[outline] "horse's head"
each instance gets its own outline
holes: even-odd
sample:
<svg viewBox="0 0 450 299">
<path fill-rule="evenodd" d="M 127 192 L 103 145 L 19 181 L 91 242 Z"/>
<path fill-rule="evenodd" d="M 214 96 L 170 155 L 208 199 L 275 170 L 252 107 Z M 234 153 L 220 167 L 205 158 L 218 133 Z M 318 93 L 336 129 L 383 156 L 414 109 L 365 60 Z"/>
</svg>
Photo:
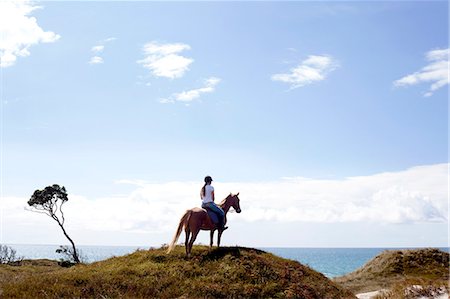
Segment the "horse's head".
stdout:
<svg viewBox="0 0 450 299">
<path fill-rule="evenodd" d="M 227 199 L 228 199 L 230 206 L 234 208 L 234 209 L 237 213 L 241 213 L 240 202 L 239 196 L 238 198 L 239 193 L 238 193 L 234 195 L 230 193 L 230 194 Z"/>
</svg>

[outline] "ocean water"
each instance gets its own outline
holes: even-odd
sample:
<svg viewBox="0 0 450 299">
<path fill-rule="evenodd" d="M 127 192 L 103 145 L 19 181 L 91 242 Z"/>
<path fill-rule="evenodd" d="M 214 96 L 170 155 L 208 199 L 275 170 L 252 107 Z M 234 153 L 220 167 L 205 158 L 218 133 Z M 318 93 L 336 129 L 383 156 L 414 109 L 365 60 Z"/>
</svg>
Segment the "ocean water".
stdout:
<svg viewBox="0 0 450 299">
<path fill-rule="evenodd" d="M 418 248 L 260 248 L 266 251 L 282 257 L 298 261 L 308 266 L 330 278 L 341 276 L 354 271 L 362 266 L 377 255 L 386 250 L 416 249 Z M 437 248 L 443 251 L 450 252 L 448 248 Z"/>
<path fill-rule="evenodd" d="M 263 250 L 282 257 L 298 261 L 308 266 L 330 278 L 344 275 L 353 271 L 361 267 L 371 259 L 388 248 L 264 248 Z"/>
<path fill-rule="evenodd" d="M 264 247 L 259 249 L 269 252 L 281 257 L 298 261 L 331 278 L 343 275 L 353 271 L 362 266 L 371 259 L 383 251 L 389 249 L 400 249 L 398 248 L 288 248 Z M 87 262 L 93 262 L 103 260 L 115 256 L 122 256 L 133 252 L 138 249 L 149 249 L 149 247 L 123 246 L 78 246 Z M 60 246 L 56 245 L 36 245 L 8 244 L 17 251 L 17 255 L 29 259 L 39 259 L 43 258 L 52 259 L 58 259 L 61 257 L 54 251 Z M 448 252 L 449 248 L 439 248 Z"/>
<path fill-rule="evenodd" d="M 133 252 L 139 249 L 147 249 L 150 247 L 122 246 L 87 246 L 81 245 L 76 247 L 80 252 L 81 257 L 87 262 L 93 262 L 103 260 L 111 257 L 118 256 L 122 256 Z M 26 259 L 50 259 L 59 260 L 61 257 L 61 255 L 57 254 L 55 250 L 59 248 L 59 245 L 40 245 L 18 244 L 6 244 L 16 250 L 16 255 L 22 257 Z"/>
</svg>

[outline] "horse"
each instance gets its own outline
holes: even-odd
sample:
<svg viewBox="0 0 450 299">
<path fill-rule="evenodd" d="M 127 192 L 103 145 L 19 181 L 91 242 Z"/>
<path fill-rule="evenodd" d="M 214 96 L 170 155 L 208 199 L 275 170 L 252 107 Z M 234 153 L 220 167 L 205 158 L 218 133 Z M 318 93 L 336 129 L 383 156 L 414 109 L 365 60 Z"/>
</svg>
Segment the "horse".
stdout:
<svg viewBox="0 0 450 299">
<path fill-rule="evenodd" d="M 195 207 L 197 208 L 187 210 L 181 218 L 176 232 L 173 239 L 168 248 L 167 253 L 170 253 L 174 248 L 184 226 L 186 236 L 185 247 L 187 257 L 190 257 L 193 244 L 200 230 L 210 230 L 210 247 L 213 247 L 213 238 L 215 230 L 218 229 L 218 235 L 217 244 L 220 248 L 220 242 L 223 229 L 218 227 L 213 223 L 205 209 Z M 234 195 L 230 193 L 219 205 L 225 213 L 224 224 L 226 223 L 226 215 L 232 206 L 237 213 L 241 212 L 238 195 L 240 194 L 238 193 Z"/>
</svg>

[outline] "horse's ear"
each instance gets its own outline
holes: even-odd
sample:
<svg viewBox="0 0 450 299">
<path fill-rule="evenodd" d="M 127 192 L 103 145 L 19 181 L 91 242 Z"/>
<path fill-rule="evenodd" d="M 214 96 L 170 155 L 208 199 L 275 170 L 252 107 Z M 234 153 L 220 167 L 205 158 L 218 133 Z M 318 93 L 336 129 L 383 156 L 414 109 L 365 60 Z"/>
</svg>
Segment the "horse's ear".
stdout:
<svg viewBox="0 0 450 299">
<path fill-rule="evenodd" d="M 235 195 L 238 196 L 240 192 L 239 192 Z"/>
</svg>

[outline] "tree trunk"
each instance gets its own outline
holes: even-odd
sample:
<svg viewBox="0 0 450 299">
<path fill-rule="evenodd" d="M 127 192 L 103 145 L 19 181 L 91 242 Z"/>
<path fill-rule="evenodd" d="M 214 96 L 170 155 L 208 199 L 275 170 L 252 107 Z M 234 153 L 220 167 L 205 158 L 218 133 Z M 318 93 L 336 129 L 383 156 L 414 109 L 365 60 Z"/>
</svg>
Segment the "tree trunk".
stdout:
<svg viewBox="0 0 450 299">
<path fill-rule="evenodd" d="M 75 245 L 73 241 L 68 235 L 65 230 L 62 224 L 58 221 L 57 221 L 67 239 L 69 240 L 72 246 L 73 250 L 73 256 L 74 260 L 76 263 L 80 263 L 80 262 L 76 249 Z"/>
</svg>

